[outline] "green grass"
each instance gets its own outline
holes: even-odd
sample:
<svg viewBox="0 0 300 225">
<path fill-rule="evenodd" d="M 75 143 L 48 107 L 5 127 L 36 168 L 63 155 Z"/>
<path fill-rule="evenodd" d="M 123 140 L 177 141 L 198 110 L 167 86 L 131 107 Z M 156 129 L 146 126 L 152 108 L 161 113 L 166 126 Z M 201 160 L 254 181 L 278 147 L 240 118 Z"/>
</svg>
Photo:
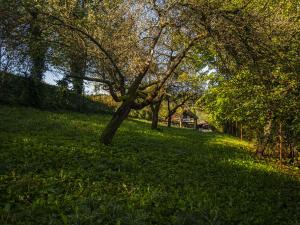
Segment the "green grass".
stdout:
<svg viewBox="0 0 300 225">
<path fill-rule="evenodd" d="M 150 124 L 144 121 L 128 120 L 122 125 L 115 138 L 113 146 L 106 146 L 99 144 L 99 134 L 110 117 L 106 115 L 87 115 L 75 113 L 62 113 L 44 112 L 31 109 L 0 106 L 0 224 L 18 225 L 23 224 L 141 224 L 198 224 L 225 225 L 240 224 L 293 225 L 300 224 L 300 180 L 282 171 L 275 165 L 253 157 L 249 144 L 227 136 L 218 134 L 205 134 L 186 129 L 164 128 L 161 132 L 149 130 Z"/>
</svg>

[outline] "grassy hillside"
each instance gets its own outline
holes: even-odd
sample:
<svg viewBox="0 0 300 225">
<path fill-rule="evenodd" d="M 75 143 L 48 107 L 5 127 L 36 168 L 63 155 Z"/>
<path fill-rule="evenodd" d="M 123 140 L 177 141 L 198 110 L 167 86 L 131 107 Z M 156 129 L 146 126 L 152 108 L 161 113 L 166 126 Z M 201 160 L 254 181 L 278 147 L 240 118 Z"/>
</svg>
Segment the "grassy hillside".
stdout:
<svg viewBox="0 0 300 225">
<path fill-rule="evenodd" d="M 162 132 L 149 130 L 149 124 L 143 121 L 127 120 L 120 129 L 114 141 L 114 145 L 107 147 L 99 144 L 98 140 L 100 132 L 109 118 L 109 115 L 87 115 L 75 113 L 51 113 L 31 109 L 0 106 L 0 224 L 40 224 L 192 224 L 204 224 L 223 225 L 240 224 L 293 225 L 300 224 L 300 180 L 281 171 L 273 164 L 253 158 L 246 143 L 227 136 L 216 134 L 204 134 L 186 129 L 164 128 Z"/>
</svg>

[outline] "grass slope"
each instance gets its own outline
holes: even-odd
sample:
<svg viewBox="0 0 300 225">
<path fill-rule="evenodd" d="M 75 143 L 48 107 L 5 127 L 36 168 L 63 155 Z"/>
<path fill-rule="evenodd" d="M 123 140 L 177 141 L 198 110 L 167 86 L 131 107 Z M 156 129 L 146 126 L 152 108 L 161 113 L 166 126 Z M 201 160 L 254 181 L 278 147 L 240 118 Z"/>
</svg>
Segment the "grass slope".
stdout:
<svg viewBox="0 0 300 225">
<path fill-rule="evenodd" d="M 220 134 L 204 134 L 187 129 L 165 128 L 160 132 L 149 130 L 149 124 L 142 121 L 127 120 L 119 131 L 112 146 L 107 147 L 98 143 L 99 134 L 109 117 L 100 115 L 88 115 L 73 113 L 51 113 L 31 109 L 0 106 L 0 224 L 41 224 L 192 224 L 222 224 L 226 225 L 237 224 L 295 225 L 300 223 L 300 180 L 279 171 L 274 165 L 256 159 L 249 153 L 247 143 Z"/>
</svg>

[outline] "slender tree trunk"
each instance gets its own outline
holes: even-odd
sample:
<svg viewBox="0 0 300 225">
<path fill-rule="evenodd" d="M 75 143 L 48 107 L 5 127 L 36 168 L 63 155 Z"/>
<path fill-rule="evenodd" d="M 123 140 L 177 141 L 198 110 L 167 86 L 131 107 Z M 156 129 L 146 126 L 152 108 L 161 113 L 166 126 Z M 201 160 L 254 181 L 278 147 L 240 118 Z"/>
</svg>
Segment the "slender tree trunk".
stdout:
<svg viewBox="0 0 300 225">
<path fill-rule="evenodd" d="M 150 104 L 150 106 L 152 114 L 152 120 L 151 129 L 156 129 L 157 131 L 158 127 L 159 113 L 159 112 L 163 98 L 163 94 L 159 99 L 159 101 L 155 103 Z"/>
<path fill-rule="evenodd" d="M 170 127 L 171 127 L 172 123 L 171 118 L 172 118 L 171 114 L 168 118 L 168 122 L 167 126 Z"/>
<path fill-rule="evenodd" d="M 279 151 L 280 155 L 279 153 L 280 159 L 280 166 L 282 166 L 282 142 L 283 142 L 282 138 L 283 140 L 282 135 L 282 124 L 280 121 L 279 128 Z"/>
<path fill-rule="evenodd" d="M 171 127 L 171 121 L 172 117 L 170 105 L 170 100 L 168 95 L 167 101 L 168 111 L 168 121 L 167 126 L 170 127 Z"/>
<path fill-rule="evenodd" d="M 228 122 L 226 121 L 223 125 L 223 132 L 226 134 L 228 134 Z"/>
<path fill-rule="evenodd" d="M 261 148 L 256 151 L 257 154 L 263 156 L 269 142 L 271 135 L 273 124 L 273 119 L 272 115 L 273 116 L 272 112 L 270 113 L 269 114 L 269 118 L 264 128 L 263 134 L 262 143 L 260 147 Z"/>
<path fill-rule="evenodd" d="M 234 136 L 233 131 L 233 124 L 234 123 L 230 122 L 230 129 L 229 134 Z"/>
<path fill-rule="evenodd" d="M 159 107 L 153 105 L 149 106 L 151 107 L 152 116 L 152 120 L 151 129 L 158 129 L 158 121 Z"/>
<path fill-rule="evenodd" d="M 158 129 L 158 113 L 157 109 L 154 113 L 152 110 L 152 120 L 151 129 L 156 130 Z"/>
<path fill-rule="evenodd" d="M 240 139 L 243 140 L 243 127 L 241 123 L 240 128 Z"/>
<path fill-rule="evenodd" d="M 289 156 L 290 160 L 290 163 L 293 163 L 295 159 L 295 148 L 292 143 L 290 146 L 290 152 Z"/>
<path fill-rule="evenodd" d="M 131 110 L 131 104 L 124 101 L 114 114 L 112 118 L 105 128 L 100 138 L 101 143 L 107 145 L 111 144 L 113 138 L 117 130 L 125 119 L 126 119 L 128 115 Z"/>
<path fill-rule="evenodd" d="M 257 146 L 256 155 L 261 156 L 265 155 L 264 154 L 263 141 L 264 138 L 263 135 L 263 131 L 260 129 L 256 131 Z"/>
</svg>

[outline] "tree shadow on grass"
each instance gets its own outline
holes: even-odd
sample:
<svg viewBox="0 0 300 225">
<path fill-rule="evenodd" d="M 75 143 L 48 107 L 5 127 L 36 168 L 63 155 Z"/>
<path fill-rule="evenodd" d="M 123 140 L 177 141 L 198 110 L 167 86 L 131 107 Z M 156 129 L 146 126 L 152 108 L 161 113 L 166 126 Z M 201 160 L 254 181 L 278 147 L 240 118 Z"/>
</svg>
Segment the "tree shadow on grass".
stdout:
<svg viewBox="0 0 300 225">
<path fill-rule="evenodd" d="M 141 122 L 127 121 L 116 137 L 114 145 L 107 147 L 98 143 L 99 128 L 103 127 L 99 122 L 107 120 L 98 117 L 88 118 L 82 115 L 46 114 L 40 113 L 35 119 L 25 118 L 17 123 L 12 120 L 6 125 L 18 127 L 1 132 L 1 157 L 4 167 L 1 174 L 1 205 L 0 218 L 1 224 L 203 224 L 299 224 L 300 185 L 298 181 L 257 160 L 239 145 L 229 145 L 218 140 L 223 137 L 215 134 L 202 134 L 190 130 L 166 129 L 162 132 L 149 131 L 148 125 Z"/>
</svg>

